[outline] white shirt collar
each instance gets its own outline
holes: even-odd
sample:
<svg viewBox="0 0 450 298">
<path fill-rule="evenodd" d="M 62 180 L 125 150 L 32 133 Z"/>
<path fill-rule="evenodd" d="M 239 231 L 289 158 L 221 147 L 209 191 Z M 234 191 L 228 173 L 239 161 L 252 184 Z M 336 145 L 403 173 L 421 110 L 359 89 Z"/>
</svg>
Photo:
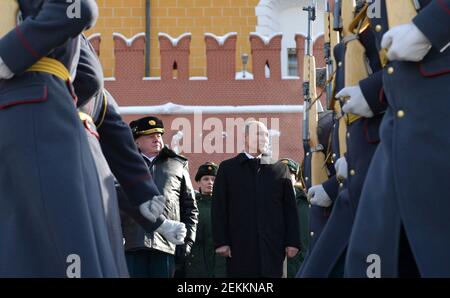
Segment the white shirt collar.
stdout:
<svg viewBox="0 0 450 298">
<path fill-rule="evenodd" d="M 244 151 L 245 155 L 250 159 L 254 159 L 255 157 Z M 262 154 L 260 154 L 260 155 L 255 158 L 261 158 L 262 156 Z"/>
<path fill-rule="evenodd" d="M 149 157 L 146 155 L 142 153 L 142 154 L 144 157 L 145 158 L 149 160 L 150 162 L 154 162 L 153 161 L 156 157 L 157 156 Z"/>
</svg>

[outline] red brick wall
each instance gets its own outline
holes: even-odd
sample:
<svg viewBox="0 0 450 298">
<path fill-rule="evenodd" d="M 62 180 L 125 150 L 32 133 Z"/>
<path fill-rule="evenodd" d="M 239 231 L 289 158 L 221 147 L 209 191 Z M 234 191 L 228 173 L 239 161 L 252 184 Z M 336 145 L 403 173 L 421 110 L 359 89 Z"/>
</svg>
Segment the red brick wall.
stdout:
<svg viewBox="0 0 450 298">
<path fill-rule="evenodd" d="M 231 35 L 222 46 L 209 37 L 205 37 L 208 80 L 190 80 L 188 66 L 190 51 L 190 37 L 184 37 L 176 47 L 165 37 L 160 37 L 161 72 L 162 78 L 158 80 L 143 80 L 145 37 L 137 37 L 132 44 L 128 46 L 119 36 L 114 39 L 116 58 L 116 80 L 105 82 L 106 86 L 121 106 L 143 106 L 162 105 L 170 102 L 181 105 L 211 105 L 215 106 L 226 105 L 238 106 L 247 105 L 302 105 L 302 79 L 287 80 L 281 78 L 281 66 L 280 53 L 282 36 L 276 36 L 266 45 L 256 36 L 250 37 L 253 59 L 254 80 L 234 80 L 235 70 L 233 60 L 236 55 L 236 38 L 242 38 Z M 203 114 L 203 121 L 213 117 L 219 119 L 223 126 L 226 126 L 226 118 L 264 118 L 268 119 L 268 128 L 271 129 L 271 119 L 278 119 L 279 123 L 280 137 L 279 141 L 280 157 L 289 157 L 299 161 L 303 158 L 302 137 L 302 113 L 267 114 L 259 113 L 257 114 L 241 114 L 221 115 Z M 190 159 L 191 178 L 194 176 L 199 165 L 207 161 L 220 162 L 237 154 L 236 147 L 233 153 L 218 153 L 208 154 L 203 151 L 199 153 L 182 153 Z M 194 135 L 194 115 L 155 115 L 163 119 L 166 127 L 165 142 L 170 145 L 172 138 L 176 131 L 171 129 L 175 119 L 186 118 L 192 126 L 190 133 Z M 314 48 L 317 67 L 323 67 L 323 37 L 316 41 Z M 303 70 L 304 38 L 299 35 L 296 39 L 297 45 L 299 70 Z M 271 77 L 267 80 L 263 72 L 267 61 L 270 65 Z M 172 78 L 174 60 L 178 66 L 178 79 Z M 197 127 L 195 133 L 206 136 L 210 131 Z M 124 117 L 126 122 L 144 115 L 128 115 Z M 228 136 L 228 141 L 236 142 L 236 136 Z M 96 41 L 94 45 L 98 48 L 100 41 Z"/>
</svg>

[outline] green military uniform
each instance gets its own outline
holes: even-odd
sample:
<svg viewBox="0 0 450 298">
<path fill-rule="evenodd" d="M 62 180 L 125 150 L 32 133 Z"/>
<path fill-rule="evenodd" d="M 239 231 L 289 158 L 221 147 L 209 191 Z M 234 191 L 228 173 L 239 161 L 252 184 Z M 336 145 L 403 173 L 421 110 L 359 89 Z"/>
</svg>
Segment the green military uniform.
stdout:
<svg viewBox="0 0 450 298">
<path fill-rule="evenodd" d="M 300 233 L 301 249 L 297 255 L 293 258 L 288 259 L 287 270 L 287 278 L 294 278 L 296 275 L 304 259 L 306 254 L 306 250 L 309 246 L 309 230 L 308 226 L 309 218 L 309 204 L 305 193 L 300 187 L 296 186 L 294 187 L 296 198 L 296 203 L 299 221 Z"/>
<path fill-rule="evenodd" d="M 294 278 L 296 275 L 304 259 L 306 254 L 306 250 L 309 246 L 309 230 L 308 226 L 309 220 L 309 204 L 307 200 L 307 196 L 303 190 L 299 185 L 294 185 L 296 204 L 298 215 L 299 225 L 300 229 L 300 233 L 301 249 L 297 255 L 293 258 L 289 258 L 287 261 L 287 278 Z M 299 171 L 299 164 L 292 160 L 287 158 L 281 159 L 281 161 L 287 165 L 291 173 L 297 176 Z"/>
<path fill-rule="evenodd" d="M 211 201 L 212 195 L 206 195 L 199 192 L 196 195 L 197 204 L 199 211 L 199 220 L 197 230 L 196 239 L 191 251 L 191 253 L 187 258 L 185 264 L 185 277 L 190 278 L 221 278 L 226 277 L 226 260 L 225 258 L 215 254 L 214 243 L 213 243 L 211 227 Z M 204 175 L 216 176 L 217 170 L 217 165 L 210 163 L 206 163 L 200 167 L 194 180 L 199 181 Z"/>
</svg>

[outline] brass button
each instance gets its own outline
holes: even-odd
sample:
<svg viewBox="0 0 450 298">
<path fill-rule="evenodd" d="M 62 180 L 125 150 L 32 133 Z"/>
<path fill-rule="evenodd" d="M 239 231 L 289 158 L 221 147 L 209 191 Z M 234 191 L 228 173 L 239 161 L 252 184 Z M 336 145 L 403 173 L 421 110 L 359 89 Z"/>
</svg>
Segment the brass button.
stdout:
<svg viewBox="0 0 450 298">
<path fill-rule="evenodd" d="M 346 136 L 348 137 L 346 138 L 350 138 L 350 133 L 348 132 Z"/>
<path fill-rule="evenodd" d="M 344 186 L 343 182 L 342 184 L 341 182 L 339 185 L 340 188 L 343 188 Z"/>
<path fill-rule="evenodd" d="M 311 232 L 310 235 L 312 238 L 314 236 L 314 232 Z"/>
<path fill-rule="evenodd" d="M 341 67 L 342 66 L 342 62 L 338 62 L 338 67 Z"/>
<path fill-rule="evenodd" d="M 336 158 L 337 155 L 335 153 L 331 156 L 334 158 Z"/>
<path fill-rule="evenodd" d="M 387 71 L 388 74 L 392 75 L 394 72 L 394 68 L 393 67 L 389 67 Z"/>
<path fill-rule="evenodd" d="M 306 156 L 309 156 L 311 154 L 308 152 L 307 151 Z"/>
<path fill-rule="evenodd" d="M 351 176 L 355 176 L 356 174 L 355 170 L 351 169 L 353 170 L 350 170 L 350 174 Z"/>
<path fill-rule="evenodd" d="M 397 110 L 397 117 L 399 118 L 403 118 L 405 116 L 405 112 L 403 110 L 399 110 L 398 112 Z"/>
<path fill-rule="evenodd" d="M 309 179 L 309 177 L 305 177 L 305 181 L 308 181 Z"/>
<path fill-rule="evenodd" d="M 381 32 L 382 28 L 382 26 L 378 24 L 377 26 L 376 24 L 375 31 L 377 32 Z"/>
</svg>

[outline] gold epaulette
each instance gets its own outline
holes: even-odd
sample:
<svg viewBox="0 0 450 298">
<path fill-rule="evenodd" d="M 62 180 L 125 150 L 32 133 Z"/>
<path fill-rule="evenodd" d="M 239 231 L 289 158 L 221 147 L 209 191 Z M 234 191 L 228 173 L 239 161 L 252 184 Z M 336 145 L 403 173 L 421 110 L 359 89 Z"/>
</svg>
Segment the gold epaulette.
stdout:
<svg viewBox="0 0 450 298">
<path fill-rule="evenodd" d="M 46 57 L 43 57 L 33 65 L 28 69 L 27 68 L 27 72 L 42 72 L 54 75 L 58 77 L 64 81 L 70 81 L 71 79 L 70 74 L 66 67 L 59 61 L 55 59 Z"/>
</svg>

